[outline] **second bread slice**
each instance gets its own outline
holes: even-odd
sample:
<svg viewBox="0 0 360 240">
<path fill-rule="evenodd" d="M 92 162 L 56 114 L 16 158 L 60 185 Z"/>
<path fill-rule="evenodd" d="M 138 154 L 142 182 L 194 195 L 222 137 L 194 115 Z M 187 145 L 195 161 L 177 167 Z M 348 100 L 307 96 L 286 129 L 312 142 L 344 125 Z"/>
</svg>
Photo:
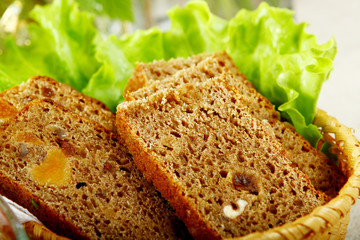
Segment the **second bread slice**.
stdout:
<svg viewBox="0 0 360 240">
<path fill-rule="evenodd" d="M 277 141 L 269 124 L 258 120 L 250 114 L 247 107 L 242 104 L 242 96 L 235 89 L 228 86 L 225 78 L 229 75 L 223 75 L 201 83 L 189 83 L 174 89 L 166 89 L 153 94 L 143 99 L 122 103 L 117 107 L 117 126 L 130 149 L 139 168 L 146 176 L 170 202 L 184 221 L 195 238 L 204 239 L 216 239 L 242 236 L 255 231 L 263 231 L 294 220 L 310 212 L 316 207 L 326 202 L 326 196 L 314 188 L 305 174 L 291 167 L 291 163 L 287 158 L 285 152 Z"/>
</svg>

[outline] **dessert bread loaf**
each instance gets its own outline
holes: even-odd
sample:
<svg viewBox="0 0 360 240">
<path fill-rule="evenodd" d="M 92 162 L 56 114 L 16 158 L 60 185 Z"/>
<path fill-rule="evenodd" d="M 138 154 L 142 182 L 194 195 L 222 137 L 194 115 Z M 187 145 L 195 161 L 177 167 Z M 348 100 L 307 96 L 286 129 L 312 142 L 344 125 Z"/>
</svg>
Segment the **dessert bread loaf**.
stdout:
<svg viewBox="0 0 360 240">
<path fill-rule="evenodd" d="M 144 98 L 161 89 L 166 88 L 174 88 L 180 85 L 190 82 L 200 82 L 219 75 L 223 73 L 237 73 L 232 77 L 227 78 L 229 84 L 235 87 L 243 96 L 243 102 L 249 109 L 252 115 L 261 120 L 268 120 L 273 129 L 276 137 L 280 142 L 291 158 L 293 165 L 308 175 L 316 189 L 323 191 L 330 196 L 335 197 L 347 179 L 335 164 L 323 154 L 314 148 L 299 134 L 295 131 L 294 127 L 287 123 L 280 121 L 278 112 L 274 108 L 270 101 L 255 90 L 243 74 L 239 72 L 229 56 L 224 52 L 221 52 L 209 55 L 195 66 L 179 71 L 174 74 L 160 80 L 149 79 L 154 76 L 148 74 L 149 70 L 144 73 L 149 80 L 143 85 L 146 86 L 135 91 L 127 94 L 127 101 Z M 153 68 L 150 64 L 149 68 Z"/>
<path fill-rule="evenodd" d="M 43 100 L 38 99 L 33 101 L 24 107 L 19 113 L 4 124 L 0 129 L 0 193 L 21 205 L 25 207 L 50 229 L 59 234 L 75 239 L 179 239 L 186 236 L 186 229 L 175 215 L 171 207 L 145 178 L 134 164 L 132 157 L 118 135 L 98 124 L 76 114 L 47 99 Z"/>
<path fill-rule="evenodd" d="M 117 108 L 117 126 L 135 160 L 138 167 L 172 205 L 184 221 L 190 231 L 196 239 L 217 239 L 241 236 L 257 231 L 263 231 L 283 224 L 305 215 L 327 201 L 327 196 L 314 188 L 306 175 L 292 166 L 285 152 L 276 138 L 270 125 L 265 121 L 261 121 L 252 116 L 243 102 L 243 96 L 234 88 L 227 85 L 229 75 L 225 74 L 203 82 L 195 82 L 182 85 L 177 88 L 166 88 L 142 99 L 120 103 Z"/>
<path fill-rule="evenodd" d="M 20 85 L 4 91 L 5 92 L 0 93 L 0 98 L 6 101 L 16 108 L 19 111 L 28 103 L 33 100 L 48 98 L 76 113 L 89 119 L 98 122 L 108 129 L 115 131 L 115 114 L 110 111 L 106 105 L 99 101 L 83 94 L 74 89 L 66 84 L 60 83 L 48 77 L 42 76 L 36 76 L 31 78 L 26 82 Z"/>
</svg>

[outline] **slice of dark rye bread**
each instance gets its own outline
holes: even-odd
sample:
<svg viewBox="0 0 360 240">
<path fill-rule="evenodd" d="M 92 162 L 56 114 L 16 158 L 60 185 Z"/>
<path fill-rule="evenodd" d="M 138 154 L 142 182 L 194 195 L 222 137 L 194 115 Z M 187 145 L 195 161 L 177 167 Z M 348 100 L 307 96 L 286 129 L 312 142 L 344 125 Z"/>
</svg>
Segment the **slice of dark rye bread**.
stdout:
<svg viewBox="0 0 360 240">
<path fill-rule="evenodd" d="M 243 103 L 249 107 L 251 113 L 257 118 L 261 120 L 267 120 L 272 127 L 276 137 L 280 142 L 288 153 L 294 166 L 298 167 L 303 172 L 308 175 L 316 189 L 323 191 L 331 197 L 335 197 L 346 181 L 346 177 L 334 163 L 322 153 L 313 148 L 300 134 L 296 132 L 293 126 L 286 122 L 280 121 L 278 112 L 274 108 L 270 101 L 255 90 L 243 74 L 240 73 L 231 59 L 225 52 L 220 52 L 208 56 L 196 65 L 179 71 L 172 75 L 168 75 L 160 80 L 150 79 L 153 75 L 148 74 L 150 70 L 145 71 L 147 81 L 144 87 L 133 92 L 129 92 L 127 96 L 127 101 L 144 98 L 161 89 L 166 88 L 174 88 L 185 83 L 199 81 L 204 81 L 215 76 L 228 72 L 234 76 L 227 78 L 230 84 L 237 88 L 240 93 L 244 95 L 243 99 Z M 152 69 L 152 64 L 149 64 L 148 68 Z M 174 64 L 175 60 L 169 63 Z M 181 58 L 177 61 L 181 62 Z M 163 68 L 167 68 L 166 64 Z"/>
<path fill-rule="evenodd" d="M 106 129 L 99 124 L 82 117 L 56 104 L 50 100 L 35 100 L 25 106 L 23 110 L 0 127 L 0 193 L 28 209 L 42 222 L 49 228 L 59 234 L 75 239 L 178 239 L 186 235 L 186 229 L 183 223 L 176 217 L 171 207 L 145 178 L 134 164 L 132 157 L 118 135 Z"/>
<path fill-rule="evenodd" d="M 98 122 L 108 129 L 115 131 L 115 114 L 109 110 L 105 104 L 97 100 L 87 96 L 79 92 L 66 84 L 60 83 L 46 76 L 36 76 L 31 78 L 26 82 L 18 86 L 6 90 L 0 94 L 0 98 L 6 101 L 16 108 L 19 111 L 28 103 L 33 100 L 48 98 L 76 113 L 89 119 Z"/>
<path fill-rule="evenodd" d="M 252 116 L 243 102 L 243 96 L 226 84 L 225 75 L 200 83 L 189 83 L 174 89 L 166 89 L 157 92 L 146 98 L 122 103 L 117 106 L 117 126 L 135 160 L 138 167 L 172 205 L 184 221 L 190 231 L 196 239 L 217 239 L 241 236 L 256 231 L 263 231 L 294 220 L 310 212 L 327 201 L 327 196 L 314 188 L 306 175 L 292 166 L 285 153 L 266 121 L 260 121 Z"/>
</svg>

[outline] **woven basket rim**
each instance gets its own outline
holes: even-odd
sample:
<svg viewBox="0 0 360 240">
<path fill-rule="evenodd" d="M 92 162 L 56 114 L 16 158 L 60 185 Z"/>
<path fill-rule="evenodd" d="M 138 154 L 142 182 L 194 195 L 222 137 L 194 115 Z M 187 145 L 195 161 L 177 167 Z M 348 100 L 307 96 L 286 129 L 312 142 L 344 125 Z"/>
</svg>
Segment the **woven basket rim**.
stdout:
<svg viewBox="0 0 360 240">
<path fill-rule="evenodd" d="M 281 226 L 262 232 L 257 232 L 240 237 L 231 238 L 231 240 L 267 239 L 289 239 L 296 240 L 313 238 L 316 236 L 322 236 L 328 232 L 342 219 L 349 215 L 351 207 L 356 201 L 359 196 L 360 186 L 360 143 L 353 134 L 352 130 L 342 124 L 335 118 L 329 115 L 323 110 L 317 109 L 316 115 L 314 120 L 314 124 L 321 128 L 323 132 L 335 134 L 334 138 L 337 143 L 341 143 L 342 149 L 338 152 L 339 164 L 342 171 L 347 175 L 348 179 L 337 196 L 327 203 L 314 209 L 311 213 L 298 219 L 293 222 L 287 223 Z"/>
</svg>

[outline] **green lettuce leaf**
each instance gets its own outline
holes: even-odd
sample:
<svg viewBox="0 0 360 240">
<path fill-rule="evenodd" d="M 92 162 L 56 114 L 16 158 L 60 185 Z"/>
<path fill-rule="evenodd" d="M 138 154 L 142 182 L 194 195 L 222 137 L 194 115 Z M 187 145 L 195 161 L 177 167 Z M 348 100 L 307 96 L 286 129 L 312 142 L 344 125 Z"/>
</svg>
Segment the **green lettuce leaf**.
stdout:
<svg viewBox="0 0 360 240">
<path fill-rule="evenodd" d="M 77 3 L 71 0 L 56 0 L 51 4 L 41 6 L 37 6 L 30 12 L 30 16 L 37 22 L 29 24 L 30 45 L 24 46 L 18 46 L 13 38 L 6 39 L 5 44 L 4 53 L 0 55 L 0 79 L 1 89 L 11 87 L 25 81 L 30 77 L 34 75 L 46 75 L 52 77 L 57 80 L 68 84 L 79 90 L 83 89 L 87 84 L 92 75 L 97 71 L 100 66 L 95 57 L 95 48 L 96 44 L 99 40 L 99 36 L 93 24 L 93 16 L 88 13 L 79 11 Z"/>
<path fill-rule="evenodd" d="M 169 31 L 164 34 L 164 50 L 165 58 L 187 57 L 204 52 L 213 52 L 225 48 L 228 39 L 227 28 L 228 22 L 212 14 L 211 13 L 208 6 L 204 1 L 197 2 L 189 2 L 184 8 L 176 7 L 169 11 L 168 13 L 171 23 L 171 27 Z"/>
<path fill-rule="evenodd" d="M 269 99 L 278 109 L 285 118 L 292 122 L 298 132 L 315 146 L 321 136 L 316 127 L 311 124 L 315 115 L 317 100 L 323 83 L 328 77 L 333 67 L 333 62 L 336 52 L 336 45 L 334 39 L 322 45 L 316 44 L 316 37 L 304 31 L 306 24 L 296 24 L 293 19 L 293 11 L 269 7 L 267 4 L 262 4 L 254 11 L 241 10 L 229 23 L 228 33 L 229 41 L 226 49 L 232 57 L 239 68 L 263 95 Z"/>
<path fill-rule="evenodd" d="M 30 36 L 32 40 L 32 44 L 28 46 L 19 47 L 16 43 L 15 39 L 12 36 L 4 40 L 4 51 L 0 56 L 0 91 L 4 90 L 17 85 L 25 81 L 30 77 L 36 75 L 46 75 L 57 79 L 56 73 L 61 74 L 61 66 L 55 74 L 50 71 L 49 66 L 54 66 L 58 65 L 57 59 L 53 57 L 56 53 L 52 50 L 51 42 L 46 40 L 49 36 L 47 32 L 44 31 L 36 25 L 32 24 L 29 27 Z"/>
<path fill-rule="evenodd" d="M 112 36 L 98 46 L 96 54 L 96 58 L 101 64 L 101 66 L 95 74 L 93 74 L 88 84 L 84 90 L 83 88 L 83 93 L 97 99 L 101 99 L 111 110 L 115 111 L 116 106 L 123 100 L 122 94 L 123 90 L 126 85 L 128 80 L 132 73 L 134 68 L 134 64 L 130 63 L 124 54 L 121 48 L 121 43 L 116 37 Z"/>
<path fill-rule="evenodd" d="M 85 87 L 92 74 L 97 70 L 99 66 L 94 57 L 95 51 L 95 47 L 94 42 L 97 36 L 97 32 L 93 24 L 93 16 L 86 12 L 82 12 L 78 10 L 78 4 L 71 0 L 56 0 L 51 4 L 40 7 L 38 6 L 34 8 L 30 15 L 33 19 L 37 21 L 40 26 L 52 36 L 54 47 L 62 67 L 67 76 L 62 78 L 64 82 L 69 84 L 79 90 Z"/>
<path fill-rule="evenodd" d="M 119 1 L 109 0 L 76 0 L 79 4 L 81 9 L 85 10 L 86 11 L 94 13 L 98 15 L 104 15 L 109 17 L 113 19 L 117 19 L 124 20 L 133 21 L 132 1 L 130 0 L 123 0 Z"/>
</svg>

